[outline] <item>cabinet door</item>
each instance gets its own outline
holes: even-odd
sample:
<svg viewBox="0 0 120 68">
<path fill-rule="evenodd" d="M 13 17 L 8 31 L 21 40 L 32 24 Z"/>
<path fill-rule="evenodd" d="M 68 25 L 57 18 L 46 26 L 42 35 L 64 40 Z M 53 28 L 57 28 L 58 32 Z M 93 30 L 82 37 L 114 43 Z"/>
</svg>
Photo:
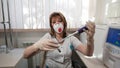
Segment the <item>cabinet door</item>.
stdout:
<svg viewBox="0 0 120 68">
<path fill-rule="evenodd" d="M 94 39 L 94 55 L 98 57 L 101 57 L 103 52 L 103 47 L 106 39 L 107 27 L 108 26 L 96 26 L 95 34 Z"/>
<path fill-rule="evenodd" d="M 27 59 L 22 58 L 17 64 L 15 67 L 16 68 L 28 68 L 28 66 Z"/>
</svg>

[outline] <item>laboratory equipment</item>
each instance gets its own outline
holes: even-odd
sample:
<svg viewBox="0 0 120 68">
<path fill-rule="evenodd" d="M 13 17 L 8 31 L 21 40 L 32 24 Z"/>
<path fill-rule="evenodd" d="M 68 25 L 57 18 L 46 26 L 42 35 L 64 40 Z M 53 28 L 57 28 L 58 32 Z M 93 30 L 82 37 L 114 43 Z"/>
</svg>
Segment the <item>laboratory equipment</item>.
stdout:
<svg viewBox="0 0 120 68">
<path fill-rule="evenodd" d="M 120 25 L 118 26 L 109 26 L 107 34 L 104 48 L 103 55 L 103 61 L 105 65 L 109 68 L 119 68 L 120 64 Z"/>
<path fill-rule="evenodd" d="M 81 33 L 85 31 L 83 30 L 87 30 L 89 29 L 85 26 L 81 28 L 80 28 L 76 31 L 71 34 L 68 35 L 68 36 L 64 38 L 60 41 L 58 42 L 60 43 L 64 41 L 66 39 L 78 33 Z"/>
<path fill-rule="evenodd" d="M 58 41 L 58 44 L 62 43 L 64 40 L 78 33 L 80 34 L 81 33 L 85 31 L 85 30 L 89 30 L 88 29 L 85 25 L 84 27 L 80 28 L 76 31 L 71 34 L 70 34 L 66 37 L 64 38 L 60 41 Z M 58 47 L 58 51 L 61 52 L 61 51 Z"/>
</svg>

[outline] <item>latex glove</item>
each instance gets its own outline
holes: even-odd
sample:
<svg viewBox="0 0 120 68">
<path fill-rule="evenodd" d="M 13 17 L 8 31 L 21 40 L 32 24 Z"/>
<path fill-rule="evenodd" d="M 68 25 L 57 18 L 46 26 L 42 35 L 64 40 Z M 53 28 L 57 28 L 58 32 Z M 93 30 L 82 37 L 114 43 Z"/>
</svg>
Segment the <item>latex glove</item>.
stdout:
<svg viewBox="0 0 120 68">
<path fill-rule="evenodd" d="M 90 21 L 88 21 L 86 25 L 88 29 L 89 30 L 84 31 L 87 33 L 87 40 L 93 39 L 95 31 L 95 23 Z"/>
<path fill-rule="evenodd" d="M 42 39 L 38 41 L 34 44 L 32 45 L 35 46 L 36 48 L 40 48 L 38 49 L 46 51 L 53 50 L 54 50 L 58 48 L 59 46 L 57 43 L 52 40 L 48 39 Z"/>
</svg>

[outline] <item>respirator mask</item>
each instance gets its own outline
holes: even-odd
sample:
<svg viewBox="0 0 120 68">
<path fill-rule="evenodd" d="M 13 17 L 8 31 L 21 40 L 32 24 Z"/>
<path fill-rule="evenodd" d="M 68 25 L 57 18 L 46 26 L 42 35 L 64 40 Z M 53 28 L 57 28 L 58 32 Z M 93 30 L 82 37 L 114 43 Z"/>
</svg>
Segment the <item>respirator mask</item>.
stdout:
<svg viewBox="0 0 120 68">
<path fill-rule="evenodd" d="M 63 30 L 63 24 L 61 23 L 55 23 L 53 26 L 54 29 L 56 33 L 61 33 Z"/>
</svg>

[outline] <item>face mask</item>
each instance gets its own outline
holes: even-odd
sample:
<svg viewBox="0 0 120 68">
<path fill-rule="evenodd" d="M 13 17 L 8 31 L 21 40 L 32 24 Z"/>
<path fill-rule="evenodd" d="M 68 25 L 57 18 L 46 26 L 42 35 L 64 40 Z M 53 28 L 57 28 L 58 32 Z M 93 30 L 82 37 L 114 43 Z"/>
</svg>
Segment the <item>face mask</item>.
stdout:
<svg viewBox="0 0 120 68">
<path fill-rule="evenodd" d="M 57 23 L 53 25 L 53 27 L 55 31 L 55 32 L 60 33 L 63 31 L 63 27 L 62 23 L 58 23 L 57 25 Z"/>
</svg>

